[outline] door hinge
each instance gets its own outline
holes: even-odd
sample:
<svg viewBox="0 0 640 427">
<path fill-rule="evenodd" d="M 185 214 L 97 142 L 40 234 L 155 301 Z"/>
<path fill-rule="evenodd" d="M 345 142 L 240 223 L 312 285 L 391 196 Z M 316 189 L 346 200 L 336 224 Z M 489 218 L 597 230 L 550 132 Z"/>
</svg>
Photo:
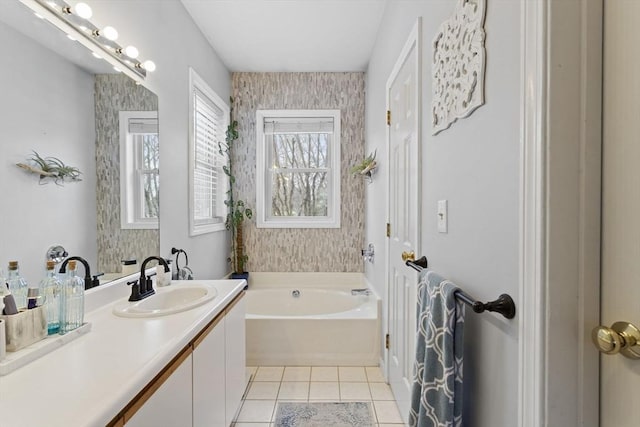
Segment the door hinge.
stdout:
<svg viewBox="0 0 640 427">
<path fill-rule="evenodd" d="M 387 223 L 386 226 L 386 236 L 388 239 L 391 235 L 391 227 L 390 223 Z"/>
<path fill-rule="evenodd" d="M 390 126 L 391 122 L 391 111 L 389 110 L 387 110 L 386 115 L 386 120 L 387 126 Z"/>
<path fill-rule="evenodd" d="M 390 335 L 388 334 L 386 334 L 385 341 L 385 348 L 388 349 L 390 348 Z"/>
</svg>

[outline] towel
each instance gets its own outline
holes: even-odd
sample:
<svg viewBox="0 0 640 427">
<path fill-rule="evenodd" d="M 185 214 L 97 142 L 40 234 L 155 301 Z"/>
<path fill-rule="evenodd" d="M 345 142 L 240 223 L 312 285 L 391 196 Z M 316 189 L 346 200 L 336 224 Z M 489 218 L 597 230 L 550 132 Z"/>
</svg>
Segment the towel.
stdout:
<svg viewBox="0 0 640 427">
<path fill-rule="evenodd" d="M 452 282 L 445 280 L 434 272 L 425 269 L 421 272 L 418 285 L 416 355 L 413 372 L 414 378 L 411 395 L 411 406 L 408 424 L 412 427 L 455 427 L 462 426 L 463 347 L 464 304 L 455 298 L 455 293 L 458 289 Z"/>
</svg>

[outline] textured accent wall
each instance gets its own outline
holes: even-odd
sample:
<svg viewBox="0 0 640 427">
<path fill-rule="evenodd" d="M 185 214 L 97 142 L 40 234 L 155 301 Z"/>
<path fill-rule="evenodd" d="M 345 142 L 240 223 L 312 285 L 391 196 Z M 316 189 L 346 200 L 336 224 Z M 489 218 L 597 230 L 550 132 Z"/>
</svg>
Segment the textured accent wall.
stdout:
<svg viewBox="0 0 640 427">
<path fill-rule="evenodd" d="M 97 201 L 97 237 L 98 259 L 97 271 L 106 273 L 121 272 L 121 259 L 137 259 L 140 264 L 149 255 L 159 255 L 159 230 L 121 230 L 120 206 L 119 111 L 157 111 L 158 103 L 157 96 L 141 85 L 136 85 L 134 81 L 123 75 L 117 74 L 96 75 L 95 85 L 96 133 L 96 163 L 97 181 L 96 185 Z"/>
<path fill-rule="evenodd" d="M 349 168 L 364 157 L 365 73 L 234 73 L 232 77 L 235 117 L 239 123 L 240 138 L 236 143 L 234 154 L 237 197 L 246 201 L 255 209 L 257 184 L 256 179 L 256 109 L 341 109 L 341 227 L 337 229 L 257 229 L 254 220 L 245 225 L 245 239 L 249 271 L 268 272 L 363 272 L 363 262 L 360 251 L 364 246 L 364 225 L 365 211 L 363 178 L 353 178 L 349 173 Z"/>
</svg>

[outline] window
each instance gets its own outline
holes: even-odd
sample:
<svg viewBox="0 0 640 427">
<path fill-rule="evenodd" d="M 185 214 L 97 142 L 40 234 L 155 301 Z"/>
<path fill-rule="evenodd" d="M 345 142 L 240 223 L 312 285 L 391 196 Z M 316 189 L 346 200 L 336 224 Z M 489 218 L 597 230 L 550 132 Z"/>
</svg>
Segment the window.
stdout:
<svg viewBox="0 0 640 427">
<path fill-rule="evenodd" d="M 158 229 L 159 202 L 159 145 L 157 111 L 120 111 L 119 115 L 120 137 L 120 163 L 121 229 Z"/>
<path fill-rule="evenodd" d="M 227 181 L 222 166 L 226 163 L 226 159 L 219 154 L 218 143 L 224 140 L 229 114 L 229 107 L 222 100 L 204 81 L 194 70 L 190 68 L 190 129 L 189 140 L 190 166 L 189 170 L 190 204 L 190 235 L 196 235 L 225 229 L 224 221 L 225 213 L 224 199 Z"/>
<path fill-rule="evenodd" d="M 264 228 L 340 228 L 340 110 L 257 110 L 257 227 Z"/>
</svg>

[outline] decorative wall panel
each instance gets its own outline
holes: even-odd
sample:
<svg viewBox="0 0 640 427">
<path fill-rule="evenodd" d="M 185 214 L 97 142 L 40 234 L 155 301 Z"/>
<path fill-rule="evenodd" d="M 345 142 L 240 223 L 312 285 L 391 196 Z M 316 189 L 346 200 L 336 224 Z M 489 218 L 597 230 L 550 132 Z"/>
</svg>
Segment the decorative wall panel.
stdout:
<svg viewBox="0 0 640 427">
<path fill-rule="evenodd" d="M 97 271 L 106 273 L 121 272 L 121 259 L 137 259 L 140 264 L 149 255 L 159 255 L 159 230 L 128 230 L 121 229 L 120 200 L 119 111 L 157 111 L 158 105 L 157 96 L 141 85 L 136 85 L 134 81 L 123 75 L 118 74 L 96 75 L 95 86 L 96 130 L 96 164 L 97 180 L 96 185 L 97 201 L 97 237 L 98 259 Z"/>
<path fill-rule="evenodd" d="M 432 89 L 432 122 L 434 135 L 447 128 L 458 119 L 469 116 L 473 111 L 484 103 L 485 37 L 484 24 L 486 0 L 457 0 L 454 14 L 442 24 L 433 40 Z"/>
<path fill-rule="evenodd" d="M 249 256 L 248 271 L 269 272 L 363 272 L 363 263 L 360 251 L 364 246 L 364 181 L 349 174 L 349 167 L 364 157 L 365 73 L 234 73 L 232 77 L 235 117 L 239 123 L 240 138 L 236 143 L 234 171 L 237 179 L 237 197 L 246 201 L 251 208 L 255 208 L 257 183 L 256 178 L 256 109 L 341 109 L 341 227 L 337 229 L 257 229 L 254 220 L 245 223 L 246 252 Z"/>
</svg>

